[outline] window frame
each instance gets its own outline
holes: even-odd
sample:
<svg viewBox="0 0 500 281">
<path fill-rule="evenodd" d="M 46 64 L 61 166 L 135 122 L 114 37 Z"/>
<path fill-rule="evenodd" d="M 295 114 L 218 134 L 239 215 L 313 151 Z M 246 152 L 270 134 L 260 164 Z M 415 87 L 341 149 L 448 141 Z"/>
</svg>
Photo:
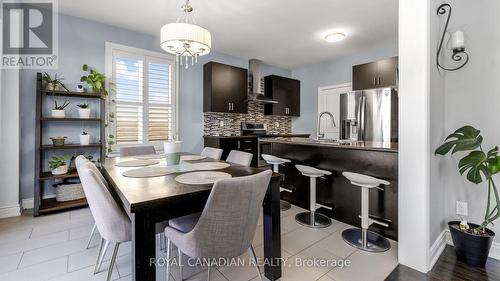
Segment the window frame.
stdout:
<svg viewBox="0 0 500 281">
<path fill-rule="evenodd" d="M 132 58 L 143 60 L 143 103 L 143 116 L 149 116 L 149 91 L 148 87 L 149 71 L 149 63 L 168 62 L 171 67 L 171 102 L 169 106 L 172 110 L 172 134 L 174 139 L 179 139 L 178 124 L 179 120 L 178 111 L 179 106 L 178 97 L 178 65 L 175 56 L 157 52 L 109 42 L 105 42 L 105 69 L 106 77 L 114 78 L 114 59 L 117 54 L 128 55 Z M 143 118 L 143 142 L 136 144 L 116 144 L 112 145 L 112 152 L 107 155 L 111 156 L 115 156 L 119 154 L 119 150 L 121 146 L 152 144 L 157 152 L 163 152 L 163 141 L 149 141 L 149 119 Z M 109 124 L 110 128 L 113 132 L 116 132 L 116 124 Z"/>
</svg>

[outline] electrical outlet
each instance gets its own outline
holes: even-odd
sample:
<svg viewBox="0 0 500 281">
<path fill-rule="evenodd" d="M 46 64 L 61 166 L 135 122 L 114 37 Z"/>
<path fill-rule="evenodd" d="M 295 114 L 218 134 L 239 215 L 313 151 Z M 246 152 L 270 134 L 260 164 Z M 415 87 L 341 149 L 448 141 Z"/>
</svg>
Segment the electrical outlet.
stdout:
<svg viewBox="0 0 500 281">
<path fill-rule="evenodd" d="M 460 201 L 456 201 L 456 214 L 460 216 L 468 216 L 468 203 L 466 202 Z"/>
<path fill-rule="evenodd" d="M 219 122 L 219 126 L 222 127 L 224 126 L 224 121 L 220 120 Z"/>
</svg>

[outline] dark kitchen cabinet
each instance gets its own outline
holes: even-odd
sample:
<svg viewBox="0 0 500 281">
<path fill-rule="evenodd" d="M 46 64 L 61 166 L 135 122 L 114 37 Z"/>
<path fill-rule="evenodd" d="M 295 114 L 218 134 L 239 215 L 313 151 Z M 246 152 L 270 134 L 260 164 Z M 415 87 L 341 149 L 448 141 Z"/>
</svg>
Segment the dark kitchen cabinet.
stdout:
<svg viewBox="0 0 500 281">
<path fill-rule="evenodd" d="M 203 90 L 203 112 L 240 113 L 246 114 L 248 110 L 247 102 L 248 88 L 248 70 L 246 69 L 215 62 L 209 62 L 204 65 L 203 74 L 203 81 L 204 85 Z"/>
<path fill-rule="evenodd" d="M 274 75 L 265 76 L 265 86 L 264 95 L 279 102 L 276 104 L 266 104 L 264 107 L 264 111 L 265 115 L 277 115 L 300 116 L 300 81 L 295 79 L 288 78 Z"/>
<path fill-rule="evenodd" d="M 352 71 L 352 86 L 353 90 L 361 90 L 377 88 L 390 87 L 397 86 L 398 82 L 398 57 L 391 58 L 369 63 L 358 65 L 353 66 Z"/>
<path fill-rule="evenodd" d="M 204 136 L 204 147 L 210 147 L 219 148 L 223 150 L 222 158 L 220 159 L 225 160 L 229 154 L 231 150 L 237 150 L 247 152 L 253 154 L 251 165 L 253 167 L 258 167 L 258 162 L 259 158 L 258 151 L 258 138 L 250 136 L 251 137 L 245 136 L 241 137 L 241 136 L 228 137 L 222 136 L 219 137 L 215 136 Z"/>
</svg>

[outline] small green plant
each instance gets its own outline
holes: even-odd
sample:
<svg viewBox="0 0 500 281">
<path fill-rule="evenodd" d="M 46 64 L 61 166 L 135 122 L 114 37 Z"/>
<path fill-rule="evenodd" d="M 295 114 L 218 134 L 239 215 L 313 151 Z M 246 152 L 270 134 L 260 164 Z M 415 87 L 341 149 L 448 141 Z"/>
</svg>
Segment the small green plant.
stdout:
<svg viewBox="0 0 500 281">
<path fill-rule="evenodd" d="M 58 73 L 54 74 L 54 78 L 52 78 L 52 76 L 46 72 L 44 72 L 42 76 L 42 80 L 47 86 L 48 84 L 49 89 L 54 90 L 56 89 L 58 85 L 59 85 L 65 89 L 67 91 L 69 91 L 68 88 L 61 82 L 65 79 L 60 76 L 58 78 Z"/>
<path fill-rule="evenodd" d="M 48 163 L 51 170 L 57 169 L 59 167 L 66 165 L 66 160 L 70 159 L 71 158 L 70 155 L 66 155 L 68 154 L 61 156 L 53 156 L 51 160 Z"/>
<path fill-rule="evenodd" d="M 58 104 L 57 100 L 54 100 L 54 110 L 63 110 L 71 103 L 66 100 L 64 102 L 61 106 L 61 104 Z"/>
<path fill-rule="evenodd" d="M 458 152 L 468 152 L 468 154 L 459 161 L 458 166 L 459 172 L 462 176 L 466 173 L 467 180 L 477 185 L 485 180 L 488 184 L 488 193 L 487 202 L 484 220 L 479 227 L 471 229 L 465 232 L 471 232 L 475 234 L 484 234 L 487 226 L 500 217 L 500 196 L 494 181 L 493 176 L 500 172 L 500 158 L 498 145 L 486 152 L 483 149 L 482 144 L 483 138 L 480 134 L 480 131 L 471 126 L 465 126 L 458 129 L 446 138 L 446 142 L 435 150 L 435 154 L 444 155 L 451 151 L 452 155 Z M 494 200 L 495 206 L 491 209 L 492 194 L 496 200 Z M 460 230 L 465 231 L 462 227 Z"/>
<path fill-rule="evenodd" d="M 78 104 L 77 106 L 82 109 L 87 109 L 89 106 L 89 104 Z"/>
<path fill-rule="evenodd" d="M 106 78 L 104 74 L 98 72 L 86 64 L 84 64 L 83 63 L 82 70 L 86 72 L 88 71 L 90 73 L 86 76 L 82 76 L 80 80 L 81 82 L 85 82 L 89 85 L 93 92 L 101 94 L 104 99 L 108 94 L 108 93 L 105 88 L 105 86 Z"/>
</svg>

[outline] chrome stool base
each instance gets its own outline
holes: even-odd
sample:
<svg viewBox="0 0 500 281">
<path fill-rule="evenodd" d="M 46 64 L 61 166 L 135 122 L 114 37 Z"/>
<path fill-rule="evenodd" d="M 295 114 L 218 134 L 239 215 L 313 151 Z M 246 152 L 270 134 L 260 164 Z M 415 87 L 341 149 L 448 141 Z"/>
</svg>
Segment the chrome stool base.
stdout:
<svg viewBox="0 0 500 281">
<path fill-rule="evenodd" d="M 281 211 L 285 211 L 291 209 L 291 204 L 289 202 L 282 200 L 280 200 L 280 209 Z"/>
<path fill-rule="evenodd" d="M 296 222 L 302 225 L 312 228 L 324 228 L 330 226 L 332 223 L 331 219 L 325 215 L 314 212 L 304 212 L 296 215 L 295 218 Z"/>
<path fill-rule="evenodd" d="M 390 249 L 391 246 L 388 240 L 382 236 L 374 232 L 366 230 L 366 244 L 367 245 L 363 246 L 363 238 L 362 240 L 363 233 L 363 229 L 358 229 L 350 228 L 352 229 L 347 229 L 342 232 L 342 237 L 345 242 L 354 247 L 364 251 L 373 252 L 384 252 Z"/>
</svg>

